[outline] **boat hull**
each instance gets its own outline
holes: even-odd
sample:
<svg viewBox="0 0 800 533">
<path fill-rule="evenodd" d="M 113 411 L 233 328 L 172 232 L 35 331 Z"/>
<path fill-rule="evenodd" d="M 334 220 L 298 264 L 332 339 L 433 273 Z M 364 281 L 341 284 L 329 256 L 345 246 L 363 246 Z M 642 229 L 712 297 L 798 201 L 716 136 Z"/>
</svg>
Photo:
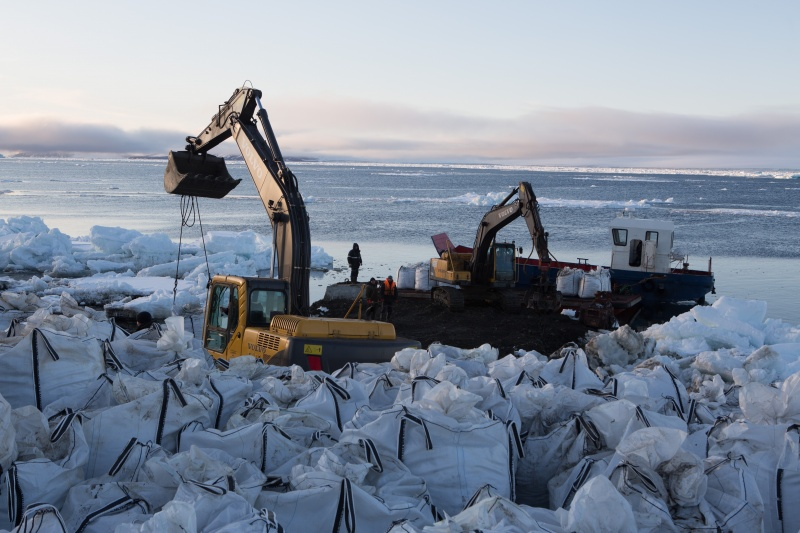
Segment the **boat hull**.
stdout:
<svg viewBox="0 0 800 533">
<path fill-rule="evenodd" d="M 684 269 L 674 269 L 667 273 L 657 273 L 614 269 L 610 268 L 612 291 L 625 294 L 636 294 L 641 296 L 643 304 L 687 302 L 704 303 L 707 294 L 713 293 L 715 280 L 712 272 Z M 541 274 L 538 260 L 517 258 L 518 287 L 529 287 L 532 281 L 538 281 Z M 581 263 L 553 262 L 549 268 L 548 275 L 551 281 L 555 282 L 560 269 L 567 267 L 580 269 L 585 271 L 594 270 L 595 266 Z"/>
</svg>

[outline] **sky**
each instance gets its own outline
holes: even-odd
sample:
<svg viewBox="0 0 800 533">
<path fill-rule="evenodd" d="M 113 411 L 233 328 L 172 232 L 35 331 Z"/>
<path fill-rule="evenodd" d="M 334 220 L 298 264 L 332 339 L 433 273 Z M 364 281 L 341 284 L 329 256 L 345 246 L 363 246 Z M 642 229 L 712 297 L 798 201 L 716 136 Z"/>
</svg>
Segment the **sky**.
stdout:
<svg viewBox="0 0 800 533">
<path fill-rule="evenodd" d="M 55 153 L 109 157 L 123 154 L 156 155 L 183 148 L 185 136 L 198 134 L 234 89 L 248 82 L 263 92 L 263 100 L 284 155 L 332 160 L 507 164 L 800 169 L 800 37 L 800 2 L 686 1 L 661 2 L 535 1 L 294 1 L 161 2 L 45 1 L 4 3 L 0 44 L 0 155 Z M 235 145 L 226 142 L 217 153 L 235 153 Z"/>
</svg>

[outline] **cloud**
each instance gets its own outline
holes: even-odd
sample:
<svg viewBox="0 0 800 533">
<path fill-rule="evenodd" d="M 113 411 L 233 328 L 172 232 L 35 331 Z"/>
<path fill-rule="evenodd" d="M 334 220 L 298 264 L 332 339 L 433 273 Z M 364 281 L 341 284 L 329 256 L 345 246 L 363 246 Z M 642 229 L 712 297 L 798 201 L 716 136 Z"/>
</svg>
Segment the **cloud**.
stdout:
<svg viewBox="0 0 800 533">
<path fill-rule="evenodd" d="M 344 100 L 275 100 L 270 103 L 270 118 L 284 155 L 337 159 L 409 162 L 504 162 L 542 164 L 669 166 L 754 167 L 800 167 L 800 114 L 794 111 L 768 111 L 724 117 L 710 117 L 660 113 L 640 113 L 604 108 L 540 109 L 515 118 L 495 118 L 413 108 L 404 106 Z M 181 149 L 186 132 L 159 130 L 126 131 L 110 125 L 73 124 L 42 120 L 0 126 L 0 150 L 7 152 L 63 152 L 137 154 L 166 154 L 169 149 Z M 218 152 L 236 152 L 235 145 L 220 146 Z"/>
<path fill-rule="evenodd" d="M 147 129 L 127 131 L 112 125 L 72 123 L 63 122 L 53 119 L 35 119 L 9 124 L 0 124 L 0 150 L 9 153 L 21 152 L 34 154 L 60 152 L 72 153 L 127 154 L 134 155 L 167 153 L 170 148 L 174 149 L 181 146 L 186 133 Z"/>
</svg>

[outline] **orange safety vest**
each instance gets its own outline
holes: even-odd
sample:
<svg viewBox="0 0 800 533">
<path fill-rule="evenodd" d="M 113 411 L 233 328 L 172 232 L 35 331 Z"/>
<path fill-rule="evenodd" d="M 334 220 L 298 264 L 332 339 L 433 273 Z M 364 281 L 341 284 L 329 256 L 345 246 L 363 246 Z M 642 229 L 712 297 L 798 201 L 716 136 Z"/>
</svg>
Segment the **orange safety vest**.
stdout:
<svg viewBox="0 0 800 533">
<path fill-rule="evenodd" d="M 396 296 L 396 284 L 392 281 L 391 281 L 387 279 L 385 280 L 384 281 L 384 295 L 387 296 Z"/>
</svg>

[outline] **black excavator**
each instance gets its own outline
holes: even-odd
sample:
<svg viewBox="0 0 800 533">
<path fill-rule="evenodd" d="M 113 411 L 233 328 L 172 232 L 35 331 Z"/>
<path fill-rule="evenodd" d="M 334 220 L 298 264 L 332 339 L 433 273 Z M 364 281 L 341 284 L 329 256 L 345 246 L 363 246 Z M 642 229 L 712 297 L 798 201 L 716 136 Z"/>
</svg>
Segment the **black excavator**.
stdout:
<svg viewBox="0 0 800 533">
<path fill-rule="evenodd" d="M 185 138 L 188 144 L 184 151 L 170 152 L 164 179 L 165 191 L 172 194 L 221 199 L 241 182 L 229 174 L 223 158 L 208 154 L 210 150 L 232 136 L 238 146 L 272 225 L 273 251 L 269 277 L 244 277 L 220 274 L 211 279 L 206 306 L 203 333 L 204 346 L 215 358 L 227 361 L 236 356 L 251 355 L 273 365 L 299 365 L 305 369 L 331 372 L 350 362 L 386 362 L 398 351 L 406 347 L 420 347 L 420 342 L 397 337 L 392 324 L 378 321 L 309 317 L 309 284 L 311 253 L 309 219 L 296 177 L 286 166 L 266 111 L 261 104 L 262 91 L 246 86 L 237 89 L 212 118 L 211 122 L 199 135 Z M 259 122 L 264 135 L 258 129 Z"/>
<path fill-rule="evenodd" d="M 492 207 L 483 217 L 479 225 L 473 248 L 469 251 L 456 250 L 444 233 L 432 237 L 440 257 L 430 259 L 430 278 L 445 285 L 433 286 L 431 293 L 433 302 L 454 311 L 462 311 L 465 305 L 478 303 L 494 305 L 508 312 L 517 312 L 525 308 L 529 308 L 541 311 L 555 311 L 561 307 L 561 296 L 548 274 L 551 257 L 548 248 L 548 234 L 544 231 L 539 214 L 538 202 L 530 184 L 522 182 L 498 204 Z M 517 288 L 517 249 L 514 243 L 496 242 L 495 238 L 500 230 L 520 217 L 526 221 L 535 251 L 539 258 L 541 278 L 526 289 Z"/>
</svg>

